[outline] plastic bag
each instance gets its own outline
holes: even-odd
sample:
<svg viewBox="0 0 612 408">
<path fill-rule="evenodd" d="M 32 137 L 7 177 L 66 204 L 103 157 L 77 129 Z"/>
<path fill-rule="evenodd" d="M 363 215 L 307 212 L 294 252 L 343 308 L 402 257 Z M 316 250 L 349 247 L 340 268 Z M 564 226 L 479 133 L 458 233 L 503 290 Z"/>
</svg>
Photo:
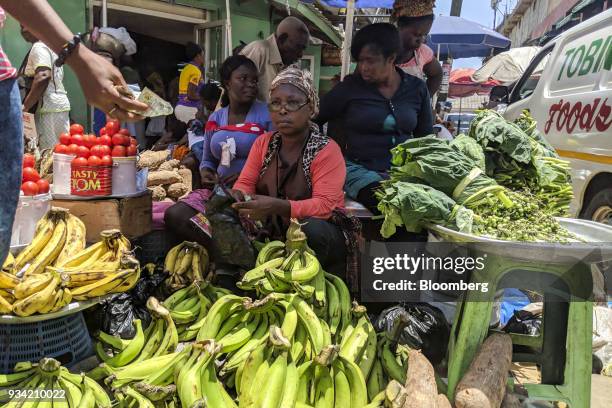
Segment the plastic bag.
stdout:
<svg viewBox="0 0 612 408">
<path fill-rule="evenodd" d="M 420 349 L 433 365 L 440 363 L 446 355 L 450 332 L 450 326 L 441 310 L 426 303 L 405 303 L 383 310 L 376 320 L 374 326 L 377 331 L 385 331 L 392 335 L 399 331 L 397 340 L 400 344 L 404 344 L 416 349 Z"/>
<path fill-rule="evenodd" d="M 212 259 L 218 264 L 234 265 L 246 270 L 252 269 L 255 265 L 256 255 L 255 250 L 251 243 L 247 233 L 241 223 L 237 211 L 232 208 L 233 198 L 216 189 L 214 194 L 206 204 L 206 217 L 210 223 L 212 231 Z"/>
<path fill-rule="evenodd" d="M 97 329 L 101 330 L 109 334 L 119 336 L 125 339 L 130 339 L 134 337 L 136 333 L 135 329 L 132 323 L 134 319 L 140 319 L 142 323 L 142 327 L 145 328 L 151 323 L 151 317 L 146 305 L 147 300 L 151 295 L 161 299 L 166 297 L 166 293 L 161 293 L 162 287 L 161 282 L 168 276 L 159 269 L 151 274 L 147 274 L 144 270 L 141 278 L 131 291 L 110 296 L 102 301 L 94 314 L 89 321 L 95 325 Z"/>
<path fill-rule="evenodd" d="M 542 322 L 542 316 L 526 310 L 516 310 L 503 329 L 507 333 L 511 333 L 524 334 L 532 336 L 537 336 L 540 334 Z"/>
</svg>

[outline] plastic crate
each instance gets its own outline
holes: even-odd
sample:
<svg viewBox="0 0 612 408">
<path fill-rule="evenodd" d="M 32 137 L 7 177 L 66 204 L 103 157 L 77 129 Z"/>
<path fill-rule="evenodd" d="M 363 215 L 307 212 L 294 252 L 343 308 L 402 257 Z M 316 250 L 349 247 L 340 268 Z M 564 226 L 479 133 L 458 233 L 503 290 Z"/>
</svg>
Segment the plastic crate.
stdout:
<svg viewBox="0 0 612 408">
<path fill-rule="evenodd" d="M 141 264 L 163 262 L 168 251 L 173 247 L 179 244 L 182 241 L 170 231 L 166 230 L 156 230 L 131 241 L 135 250 L 135 255 Z"/>
<path fill-rule="evenodd" d="M 52 357 L 61 362 L 63 366 L 70 367 L 93 354 L 92 342 L 81 311 L 71 315 L 45 321 L 21 324 L 0 324 L 0 373 L 10 373 L 17 362 L 28 361 L 37 362 L 44 357 Z"/>
</svg>

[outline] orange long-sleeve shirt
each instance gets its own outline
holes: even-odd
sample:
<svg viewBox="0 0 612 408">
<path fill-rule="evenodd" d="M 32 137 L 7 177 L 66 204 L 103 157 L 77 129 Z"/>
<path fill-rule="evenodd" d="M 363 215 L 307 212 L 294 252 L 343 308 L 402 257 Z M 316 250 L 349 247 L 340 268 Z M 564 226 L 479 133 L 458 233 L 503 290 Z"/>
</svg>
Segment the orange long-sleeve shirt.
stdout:
<svg viewBox="0 0 612 408">
<path fill-rule="evenodd" d="M 291 217 L 301 219 L 310 217 L 327 219 L 335 208 L 344 208 L 344 194 L 343 190 L 346 174 L 346 165 L 340 147 L 331 139 L 328 144 L 318 152 L 311 165 L 312 197 L 305 200 L 289 200 L 291 207 Z M 258 138 L 254 143 L 238 179 L 233 188 L 250 195 L 257 194 L 256 187 L 259 177 L 259 173 L 273 133 L 266 133 Z"/>
</svg>

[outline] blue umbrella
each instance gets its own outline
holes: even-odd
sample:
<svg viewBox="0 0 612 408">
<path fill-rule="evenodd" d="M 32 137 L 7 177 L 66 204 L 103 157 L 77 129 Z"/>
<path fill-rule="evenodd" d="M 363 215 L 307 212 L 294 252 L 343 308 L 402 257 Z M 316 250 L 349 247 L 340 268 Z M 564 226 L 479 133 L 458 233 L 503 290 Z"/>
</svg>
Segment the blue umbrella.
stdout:
<svg viewBox="0 0 612 408">
<path fill-rule="evenodd" d="M 478 23 L 458 17 L 452 16 L 436 16 L 431 30 L 429 36 L 427 44 L 437 53 L 439 47 L 441 57 L 463 58 L 474 57 L 483 57 L 491 54 L 492 49 L 497 48 L 504 49 L 509 48 L 511 41 L 501 34 Z"/>
</svg>

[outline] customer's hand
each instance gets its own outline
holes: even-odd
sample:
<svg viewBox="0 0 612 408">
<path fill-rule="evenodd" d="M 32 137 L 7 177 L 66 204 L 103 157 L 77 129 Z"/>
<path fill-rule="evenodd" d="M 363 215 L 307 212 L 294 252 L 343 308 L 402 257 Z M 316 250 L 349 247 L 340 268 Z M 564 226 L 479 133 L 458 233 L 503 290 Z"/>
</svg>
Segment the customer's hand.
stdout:
<svg viewBox="0 0 612 408">
<path fill-rule="evenodd" d="M 118 69 L 106 60 L 93 52 L 83 45 L 79 45 L 75 53 L 67 59 L 67 63 L 76 73 L 86 98 L 90 104 L 100 109 L 113 118 L 126 121 L 134 121 L 143 119 L 139 115 L 128 111 L 145 111 L 148 106 L 129 97 L 127 85 Z"/>
<path fill-rule="evenodd" d="M 289 218 L 291 214 L 291 207 L 289 201 L 262 195 L 254 195 L 251 200 L 243 202 L 239 202 L 232 204 L 233 208 L 239 211 L 240 214 L 248 218 L 255 220 L 262 220 L 272 215 L 277 215 L 282 217 Z"/>
<path fill-rule="evenodd" d="M 201 182 L 204 184 L 212 185 L 217 184 L 218 180 L 218 176 L 216 172 L 213 170 L 209 168 L 202 168 L 200 171 L 201 178 Z"/>
</svg>

